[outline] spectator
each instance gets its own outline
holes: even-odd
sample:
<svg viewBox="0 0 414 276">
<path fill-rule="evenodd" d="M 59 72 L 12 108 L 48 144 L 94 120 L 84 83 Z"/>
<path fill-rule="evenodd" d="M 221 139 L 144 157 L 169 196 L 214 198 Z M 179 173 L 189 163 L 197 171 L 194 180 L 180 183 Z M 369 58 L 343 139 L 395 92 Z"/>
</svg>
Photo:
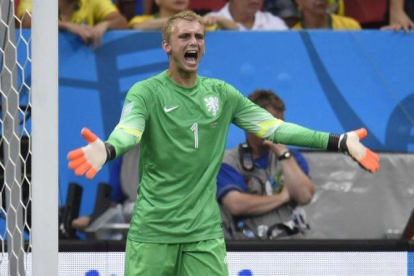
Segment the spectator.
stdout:
<svg viewBox="0 0 414 276">
<path fill-rule="evenodd" d="M 295 0 L 265 0 L 264 10 L 270 12 L 274 15 L 279 17 L 283 19 L 289 28 L 292 28 L 300 19 L 300 14 L 295 3 Z M 344 4 L 343 0 L 328 0 L 328 4 L 329 4 L 328 8 L 329 12 L 335 13 L 340 15 L 344 15 Z"/>
<path fill-rule="evenodd" d="M 222 9 L 217 12 L 213 12 L 208 14 L 215 16 L 221 16 L 238 23 L 239 30 L 287 30 L 288 28 L 283 20 L 280 18 L 271 14 L 270 12 L 263 12 L 260 10 L 263 5 L 263 0 L 230 0 Z"/>
<path fill-rule="evenodd" d="M 135 16 L 130 22 L 129 24 L 133 29 L 142 30 L 160 30 L 171 16 L 183 11 L 188 10 L 189 6 L 189 0 L 183 0 L 179 1 L 173 0 L 155 0 L 159 10 L 157 13 L 150 15 Z M 207 30 L 223 29 L 238 30 L 237 24 L 231 20 L 225 18 L 221 16 L 206 15 L 202 17 Z"/>
<path fill-rule="evenodd" d="M 156 5 L 154 0 L 116 0 L 117 5 L 122 14 L 126 17 L 129 22 L 133 17 L 137 15 L 150 14 L 154 13 L 156 9 Z M 226 4 L 227 0 L 191 0 L 188 9 L 193 11 L 198 14 L 204 15 L 212 11 L 216 11 L 222 8 Z"/>
<path fill-rule="evenodd" d="M 246 142 L 226 152 L 217 179 L 217 198 L 221 206 L 225 237 L 235 239 L 252 238 L 272 239 L 297 234 L 301 234 L 306 226 L 301 213 L 295 209 L 296 205 L 303 205 L 309 203 L 314 193 L 314 186 L 309 177 L 309 171 L 307 163 L 303 156 L 297 151 L 280 144 L 275 144 L 248 133 Z M 285 105 L 281 99 L 271 91 L 265 90 L 257 90 L 247 97 L 254 103 L 265 109 L 278 119 L 284 120 Z M 244 233 L 242 228 L 249 228 L 250 234 Z"/>
<path fill-rule="evenodd" d="M 294 25 L 293 29 L 323 29 L 346 30 L 357 30 L 362 28 L 357 21 L 351 18 L 334 14 L 332 13 L 328 13 L 328 0 L 296 0 L 298 8 L 301 13 L 301 17 L 299 22 Z"/>
<path fill-rule="evenodd" d="M 59 29 L 73 33 L 79 36 L 87 45 L 92 44 L 96 48 L 101 45 L 102 38 L 105 32 L 109 29 L 125 29 L 128 27 L 126 19 L 119 13 L 115 5 L 109 0 L 59 0 Z M 22 27 L 27 28 L 31 28 L 31 18 L 30 14 L 32 7 L 32 0 L 21 0 L 18 10 L 18 16 L 22 21 Z"/>
<path fill-rule="evenodd" d="M 294 4 L 294 0 L 265 0 L 265 4 L 264 9 L 272 14 L 281 18 L 285 21 L 286 25 L 290 28 L 294 26 L 299 20 L 300 15 L 295 3 Z"/>
<path fill-rule="evenodd" d="M 406 33 L 410 33 L 410 29 L 414 29 L 413 18 L 410 18 L 404 9 L 404 0 L 390 0 L 389 5 L 389 25 L 381 28 L 383 30 L 394 30 L 398 32 L 403 29 Z M 414 6 L 413 1 L 407 1 L 405 6 L 411 16 L 414 16 Z"/>
<path fill-rule="evenodd" d="M 356 19 L 364 29 L 376 29 L 380 28 L 383 30 L 387 30 L 392 29 L 398 31 L 402 29 L 407 33 L 413 28 L 414 12 L 414 1 L 410 0 L 406 1 L 402 0 L 348 0 L 344 2 L 345 6 L 345 15 Z"/>
<path fill-rule="evenodd" d="M 129 21 L 135 16 L 137 15 L 150 14 L 152 13 L 154 4 L 154 0 L 117 0 L 116 2 L 119 10 L 124 17 Z"/>
<path fill-rule="evenodd" d="M 133 209 L 137 196 L 137 191 L 139 180 L 138 163 L 139 165 L 139 146 L 136 146 L 135 148 L 113 162 L 110 173 L 109 185 L 112 187 L 112 192 L 111 197 L 112 205 L 121 204 L 123 205 L 123 213 L 125 221 L 129 223 L 131 220 Z M 72 221 L 72 227 L 78 230 L 84 231 L 95 218 L 92 214 L 87 216 L 77 218 Z"/>
</svg>

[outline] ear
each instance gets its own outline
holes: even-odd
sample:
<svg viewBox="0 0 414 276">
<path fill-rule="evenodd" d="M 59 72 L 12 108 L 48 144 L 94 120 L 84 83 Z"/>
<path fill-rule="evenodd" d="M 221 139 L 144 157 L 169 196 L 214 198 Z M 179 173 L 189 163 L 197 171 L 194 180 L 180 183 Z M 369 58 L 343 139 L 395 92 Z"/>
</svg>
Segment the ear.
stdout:
<svg viewBox="0 0 414 276">
<path fill-rule="evenodd" d="M 165 40 L 163 40 L 162 45 L 163 50 L 168 54 L 172 53 L 171 52 L 171 47 L 169 43 Z"/>
</svg>

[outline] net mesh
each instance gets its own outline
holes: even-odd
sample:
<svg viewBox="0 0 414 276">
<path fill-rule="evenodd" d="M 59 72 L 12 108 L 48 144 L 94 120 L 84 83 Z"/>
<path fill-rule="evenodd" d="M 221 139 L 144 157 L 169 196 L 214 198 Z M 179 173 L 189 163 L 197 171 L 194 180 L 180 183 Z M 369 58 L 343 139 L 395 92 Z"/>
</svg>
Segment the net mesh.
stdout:
<svg viewBox="0 0 414 276">
<path fill-rule="evenodd" d="M 25 268 L 29 267 L 27 255 L 31 248 L 31 214 L 30 210 L 31 200 L 31 118 L 30 74 L 31 70 L 30 45 L 30 31 L 22 28 L 22 21 L 31 17 L 29 12 L 19 19 L 16 12 L 19 3 L 24 4 L 25 0 L 0 0 L 0 60 L 1 64 L 0 73 L 1 115 L 0 123 L 1 127 L 0 146 L 0 236 L 1 247 L 0 266 L 2 272 L 7 266 L 8 275 L 28 275 Z"/>
</svg>

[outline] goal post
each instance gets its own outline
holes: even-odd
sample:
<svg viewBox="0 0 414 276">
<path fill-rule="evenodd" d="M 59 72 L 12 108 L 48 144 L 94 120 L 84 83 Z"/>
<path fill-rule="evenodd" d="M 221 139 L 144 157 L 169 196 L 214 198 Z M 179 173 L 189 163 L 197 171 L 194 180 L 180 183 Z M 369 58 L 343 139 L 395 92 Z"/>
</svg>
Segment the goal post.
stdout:
<svg viewBox="0 0 414 276">
<path fill-rule="evenodd" d="M 32 263 L 34 276 L 51 276 L 58 275 L 58 1 L 42 0 L 33 0 L 32 23 L 32 129 L 33 154 L 32 159 L 32 251 L 33 258 Z"/>
<path fill-rule="evenodd" d="M 15 9 L 16 0 L 0 0 L 0 101 L 1 110 L 0 127 L 0 246 L 1 250 L 0 261 L 0 275 L 16 275 L 53 276 L 58 275 L 58 131 L 58 1 L 42 0 L 32 0 L 31 29 L 22 31 L 19 27 Z"/>
</svg>

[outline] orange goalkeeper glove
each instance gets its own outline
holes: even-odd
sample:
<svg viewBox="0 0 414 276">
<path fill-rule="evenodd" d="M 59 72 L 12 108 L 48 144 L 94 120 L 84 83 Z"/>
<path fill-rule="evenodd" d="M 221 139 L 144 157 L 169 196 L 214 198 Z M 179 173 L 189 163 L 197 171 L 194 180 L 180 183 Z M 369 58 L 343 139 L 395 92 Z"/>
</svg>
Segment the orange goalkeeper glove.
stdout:
<svg viewBox="0 0 414 276">
<path fill-rule="evenodd" d="M 368 135 L 367 129 L 362 128 L 361 129 L 353 131 L 340 135 L 339 140 L 339 150 L 344 153 L 349 155 L 355 160 L 356 160 L 361 167 L 373 173 L 375 173 L 379 168 L 379 158 L 377 154 L 373 152 L 369 149 L 364 146 L 360 141 Z"/>
<path fill-rule="evenodd" d="M 68 155 L 69 163 L 69 168 L 73 170 L 77 176 L 81 176 L 85 174 L 88 179 L 92 179 L 102 167 L 106 162 L 108 158 L 107 148 L 104 142 L 96 135 L 91 131 L 87 128 L 82 128 L 81 134 L 88 143 L 87 146 L 70 151 Z"/>
</svg>

